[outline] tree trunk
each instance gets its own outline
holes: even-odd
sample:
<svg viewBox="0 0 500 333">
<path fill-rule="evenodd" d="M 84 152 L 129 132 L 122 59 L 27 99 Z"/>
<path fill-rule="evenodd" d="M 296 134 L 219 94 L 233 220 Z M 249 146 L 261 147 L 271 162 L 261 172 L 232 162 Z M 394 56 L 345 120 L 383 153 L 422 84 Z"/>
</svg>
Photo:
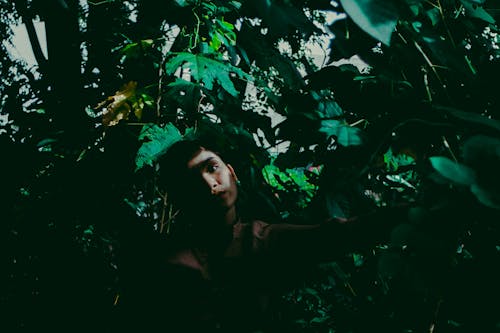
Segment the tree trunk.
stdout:
<svg viewBox="0 0 500 333">
<path fill-rule="evenodd" d="M 49 0 L 39 4 L 40 14 L 45 23 L 48 49 L 48 64 L 46 73 L 50 88 L 48 95 L 47 108 L 54 117 L 53 121 L 56 128 L 63 131 L 63 137 L 70 144 L 83 143 L 86 139 L 90 123 L 85 111 L 81 70 L 81 64 L 82 58 L 80 48 L 81 37 L 78 18 L 79 8 L 78 0 Z"/>
</svg>

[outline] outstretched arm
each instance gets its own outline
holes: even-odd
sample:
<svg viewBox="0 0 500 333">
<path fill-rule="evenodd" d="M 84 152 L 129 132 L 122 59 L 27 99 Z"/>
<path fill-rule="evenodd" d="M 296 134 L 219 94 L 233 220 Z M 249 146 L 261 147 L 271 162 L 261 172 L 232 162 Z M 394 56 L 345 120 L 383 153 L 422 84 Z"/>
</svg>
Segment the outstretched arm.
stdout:
<svg viewBox="0 0 500 333">
<path fill-rule="evenodd" d="M 369 214 L 347 219 L 343 218 L 331 218 L 319 224 L 310 225 L 276 224 L 267 225 L 263 226 L 260 235 L 263 248 L 269 255 L 292 260 L 303 260 L 316 262 L 335 259 L 349 252 L 366 250 L 388 239 L 393 227 L 407 220 L 408 205 L 402 207 L 380 208 Z"/>
</svg>

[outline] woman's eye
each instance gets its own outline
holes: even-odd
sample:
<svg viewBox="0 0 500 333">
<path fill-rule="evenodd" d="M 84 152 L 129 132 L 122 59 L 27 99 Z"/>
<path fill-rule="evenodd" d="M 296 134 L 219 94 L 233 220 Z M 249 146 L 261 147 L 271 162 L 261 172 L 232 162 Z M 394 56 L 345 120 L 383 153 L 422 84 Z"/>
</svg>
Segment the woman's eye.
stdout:
<svg viewBox="0 0 500 333">
<path fill-rule="evenodd" d="M 217 170 L 219 166 L 216 164 L 212 164 L 214 165 L 209 165 L 207 169 L 208 169 L 209 172 L 213 172 Z"/>
</svg>

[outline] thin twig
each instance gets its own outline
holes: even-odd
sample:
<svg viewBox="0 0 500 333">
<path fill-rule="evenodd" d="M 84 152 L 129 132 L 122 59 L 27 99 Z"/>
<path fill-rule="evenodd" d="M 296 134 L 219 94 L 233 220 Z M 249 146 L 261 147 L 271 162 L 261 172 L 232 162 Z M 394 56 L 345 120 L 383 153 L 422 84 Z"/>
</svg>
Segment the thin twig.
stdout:
<svg viewBox="0 0 500 333">
<path fill-rule="evenodd" d="M 172 215 L 173 210 L 173 206 L 171 205 L 170 204 L 169 213 L 169 217 L 167 225 L 167 229 L 166 233 L 168 234 L 170 233 L 170 229 L 172 222 L 177 215 L 179 214 L 180 210 L 178 210 L 174 213 Z"/>
<path fill-rule="evenodd" d="M 201 21 L 199 17 L 196 13 L 194 9 L 194 7 L 192 11 L 195 17 L 197 22 L 196 24 L 196 28 L 194 34 L 194 39 L 195 37 L 194 44 L 191 43 L 191 35 L 190 38 L 190 45 L 188 49 L 191 50 L 197 46 L 198 45 L 199 35 L 199 31 L 201 23 Z"/>
<path fill-rule="evenodd" d="M 107 3 L 114 2 L 114 0 L 104 0 L 106 1 L 95 2 L 91 1 L 86 1 L 91 5 L 95 5 L 93 6 L 101 5 Z"/>
<path fill-rule="evenodd" d="M 433 333 L 435 328 L 435 324 L 437 320 L 439 314 L 440 308 L 441 305 L 443 301 L 442 296 L 438 301 L 436 307 L 436 309 L 434 313 L 434 317 L 432 322 L 429 328 L 429 333 Z"/>
<path fill-rule="evenodd" d="M 450 31 L 445 19 L 445 18 L 441 3 L 440 4 L 440 0 L 437 0 L 438 6 L 439 11 L 444 25 L 451 42 L 454 48 L 456 48 L 456 45 Z"/>
<path fill-rule="evenodd" d="M 442 86 L 444 87 L 444 85 L 441 78 L 440 77 L 435 68 L 435 66 L 431 61 L 423 50 L 420 46 L 415 40 L 414 43 L 414 44 L 417 49 L 422 55 L 429 66 L 434 73 L 436 77 Z"/>
<path fill-rule="evenodd" d="M 364 119 L 361 119 L 351 124 L 348 125 L 352 127 L 353 127 L 359 124 L 367 122 L 367 120 L 363 118 Z"/>
<path fill-rule="evenodd" d="M 425 67 L 422 66 L 422 70 L 424 73 L 423 80 L 424 78 L 424 83 L 426 91 L 428 98 L 428 100 L 431 104 L 432 100 L 432 96 L 431 91 L 429 85 L 427 71 L 426 72 Z"/>
<path fill-rule="evenodd" d="M 163 196 L 163 203 L 162 214 L 160 224 L 160 234 L 161 232 L 162 234 L 165 223 L 165 220 L 167 204 L 167 199 L 168 193 L 165 193 Z"/>
<path fill-rule="evenodd" d="M 159 67 L 159 71 L 158 76 L 159 74 L 158 89 L 158 95 L 156 101 L 156 108 L 157 120 L 159 121 L 161 114 L 161 106 L 162 92 L 163 74 L 164 68 L 166 61 L 166 53 L 167 55 L 166 48 L 166 43 L 163 43 L 162 48 L 162 58 L 161 63 Z M 163 31 L 163 26 L 162 29 Z"/>
<path fill-rule="evenodd" d="M 458 161 L 449 144 L 445 136 L 443 134 L 442 138 L 444 145 L 448 150 L 451 156 L 455 162 L 459 162 Z"/>
</svg>

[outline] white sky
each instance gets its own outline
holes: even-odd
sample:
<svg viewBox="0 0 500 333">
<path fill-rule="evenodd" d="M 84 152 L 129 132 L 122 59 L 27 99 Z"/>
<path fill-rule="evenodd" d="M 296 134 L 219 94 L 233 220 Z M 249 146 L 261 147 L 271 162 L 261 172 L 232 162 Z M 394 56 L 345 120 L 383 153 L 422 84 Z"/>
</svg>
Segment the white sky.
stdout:
<svg viewBox="0 0 500 333">
<path fill-rule="evenodd" d="M 21 24 L 12 27 L 13 36 L 12 39 L 12 45 L 4 41 L 4 42 L 12 56 L 15 58 L 23 60 L 27 64 L 28 68 L 36 68 L 37 64 L 28 36 L 25 24 Z M 307 43 L 306 47 L 310 56 L 319 68 L 323 67 L 328 57 L 329 52 L 328 47 L 330 40 L 333 37 L 329 31 L 327 35 L 323 37 L 319 43 Z M 43 54 L 47 59 L 47 46 L 44 22 L 34 22 L 34 24 L 38 38 Z M 340 61 L 332 64 L 337 66 L 343 63 L 351 63 L 358 66 L 360 70 L 366 65 L 356 57 Z M 341 18 L 333 12 L 326 12 L 326 19 L 329 25 L 336 20 Z M 282 121 L 285 118 L 277 114 L 271 114 L 273 126 Z"/>
<path fill-rule="evenodd" d="M 31 67 L 37 65 L 29 40 L 25 24 L 20 24 L 17 26 L 13 26 L 12 29 L 13 34 L 12 43 L 14 45 L 6 44 L 8 49 L 12 56 L 16 58 L 21 59 L 27 63 L 28 67 Z M 42 49 L 43 54 L 47 57 L 47 47 L 44 22 L 34 22 L 35 29 Z"/>
</svg>

